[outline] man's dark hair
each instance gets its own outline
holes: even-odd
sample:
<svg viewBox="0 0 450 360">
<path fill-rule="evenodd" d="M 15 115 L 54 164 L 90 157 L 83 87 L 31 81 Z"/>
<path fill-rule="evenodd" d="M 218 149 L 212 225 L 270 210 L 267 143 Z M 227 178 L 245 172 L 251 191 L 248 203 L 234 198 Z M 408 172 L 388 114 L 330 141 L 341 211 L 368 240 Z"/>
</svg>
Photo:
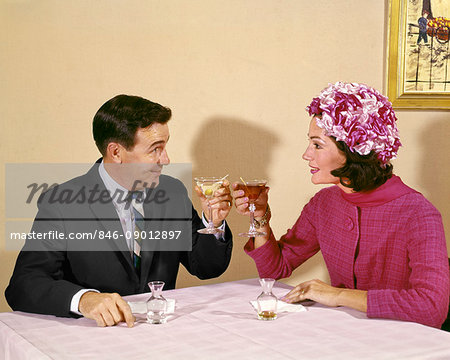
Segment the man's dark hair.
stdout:
<svg viewBox="0 0 450 360">
<path fill-rule="evenodd" d="M 393 167 L 391 164 L 384 164 L 377 158 L 377 154 L 372 150 L 368 155 L 361 155 L 356 152 L 352 152 L 345 142 L 341 141 L 336 141 L 334 137 L 331 137 L 339 149 L 346 157 L 346 163 L 341 167 L 330 172 L 332 175 L 340 178 L 340 183 L 344 186 L 352 189 L 357 192 L 366 192 L 374 189 L 385 183 L 388 179 L 392 177 Z"/>
<path fill-rule="evenodd" d="M 102 155 L 106 154 L 107 145 L 111 142 L 116 142 L 122 145 L 128 150 L 133 148 L 135 141 L 135 135 L 138 129 L 148 127 L 154 123 L 166 124 L 171 117 L 171 109 L 137 96 L 121 95 L 117 95 L 102 105 L 95 115 L 93 121 L 93 134 L 95 142 Z"/>
</svg>

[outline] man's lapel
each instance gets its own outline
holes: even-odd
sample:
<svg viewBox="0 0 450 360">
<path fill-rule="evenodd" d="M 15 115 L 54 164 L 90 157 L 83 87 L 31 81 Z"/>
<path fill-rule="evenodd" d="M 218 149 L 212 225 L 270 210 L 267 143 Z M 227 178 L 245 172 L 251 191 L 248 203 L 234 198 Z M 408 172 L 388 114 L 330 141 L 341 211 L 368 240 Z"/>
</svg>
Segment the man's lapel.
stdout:
<svg viewBox="0 0 450 360">
<path fill-rule="evenodd" d="M 103 243 L 110 245 L 110 251 L 117 251 L 119 256 L 123 257 L 120 262 L 125 265 L 125 267 L 129 273 L 137 277 L 132 261 L 129 248 L 126 241 L 126 238 L 116 210 L 112 202 L 112 200 L 98 172 L 98 164 L 95 164 L 87 174 L 89 179 L 88 187 L 98 195 L 91 198 L 89 204 L 91 210 L 95 215 L 94 219 L 99 222 L 99 230 L 102 228 L 108 236 L 103 239 L 107 240 Z"/>
</svg>

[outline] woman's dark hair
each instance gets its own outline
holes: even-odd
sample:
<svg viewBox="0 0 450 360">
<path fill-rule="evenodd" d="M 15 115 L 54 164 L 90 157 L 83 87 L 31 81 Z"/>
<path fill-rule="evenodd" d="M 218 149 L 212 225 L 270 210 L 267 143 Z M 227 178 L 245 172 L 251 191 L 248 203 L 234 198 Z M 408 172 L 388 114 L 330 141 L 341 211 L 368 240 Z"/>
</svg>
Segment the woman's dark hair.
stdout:
<svg viewBox="0 0 450 360">
<path fill-rule="evenodd" d="M 346 157 L 346 163 L 340 168 L 331 171 L 332 175 L 340 178 L 340 183 L 344 186 L 352 189 L 357 192 L 366 192 L 374 189 L 385 183 L 388 179 L 392 177 L 393 167 L 391 164 L 384 164 L 377 158 L 377 154 L 372 150 L 368 155 L 361 155 L 356 152 L 351 151 L 345 142 L 336 140 L 333 136 L 329 137 L 334 141 L 338 148 Z"/>
<path fill-rule="evenodd" d="M 111 142 L 116 142 L 121 144 L 128 150 L 134 146 L 136 132 L 141 128 L 145 128 L 155 123 L 166 124 L 171 117 L 171 109 L 137 96 L 121 95 L 117 95 L 102 105 L 95 115 L 93 121 L 93 136 L 97 146 L 102 155 L 105 155 L 107 146 Z"/>
</svg>

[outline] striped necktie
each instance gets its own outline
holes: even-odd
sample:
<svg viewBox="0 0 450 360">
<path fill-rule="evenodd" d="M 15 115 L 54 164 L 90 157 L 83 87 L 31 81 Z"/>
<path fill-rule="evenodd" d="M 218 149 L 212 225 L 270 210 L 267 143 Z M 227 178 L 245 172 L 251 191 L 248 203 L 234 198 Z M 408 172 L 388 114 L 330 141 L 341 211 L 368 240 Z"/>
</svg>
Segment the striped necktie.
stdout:
<svg viewBox="0 0 450 360">
<path fill-rule="evenodd" d="M 134 266 L 138 274 L 140 273 L 141 258 L 140 253 L 142 241 L 141 232 L 144 231 L 144 222 L 142 200 L 143 202 L 143 193 L 138 191 L 132 193 L 132 206 L 134 222 L 134 232 L 133 255 L 133 260 Z"/>
</svg>

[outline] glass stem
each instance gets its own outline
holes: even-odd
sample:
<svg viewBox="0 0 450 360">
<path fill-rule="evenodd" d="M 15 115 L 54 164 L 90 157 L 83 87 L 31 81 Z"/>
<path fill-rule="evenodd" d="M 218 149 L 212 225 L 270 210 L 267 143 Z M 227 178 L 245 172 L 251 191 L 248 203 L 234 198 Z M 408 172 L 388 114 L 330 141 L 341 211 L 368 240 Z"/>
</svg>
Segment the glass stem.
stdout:
<svg viewBox="0 0 450 360">
<path fill-rule="evenodd" d="M 212 218 L 212 209 L 208 200 L 209 219 L 208 224 L 209 229 L 210 228 L 214 228 L 214 226 Z"/>
<path fill-rule="evenodd" d="M 249 206 L 250 212 L 250 228 L 249 232 L 255 232 L 256 230 L 254 226 L 254 215 L 255 207 L 253 203 L 252 202 Z"/>
</svg>

